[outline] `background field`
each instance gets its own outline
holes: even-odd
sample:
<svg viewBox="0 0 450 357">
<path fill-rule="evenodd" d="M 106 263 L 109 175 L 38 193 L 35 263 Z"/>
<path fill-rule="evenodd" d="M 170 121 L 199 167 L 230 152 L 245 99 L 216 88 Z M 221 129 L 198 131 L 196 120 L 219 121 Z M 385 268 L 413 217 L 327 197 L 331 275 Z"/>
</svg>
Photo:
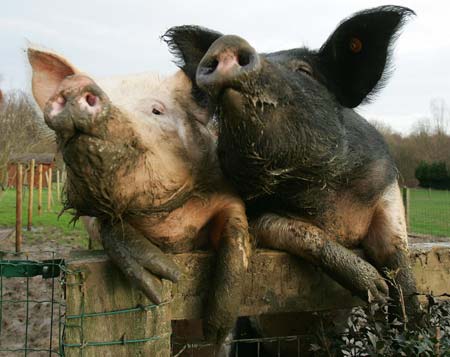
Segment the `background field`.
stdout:
<svg viewBox="0 0 450 357">
<path fill-rule="evenodd" d="M 24 186 L 23 199 L 23 221 L 24 231 L 23 229 L 24 240 L 41 241 L 45 241 L 47 238 L 62 243 L 67 243 L 75 246 L 88 247 L 87 234 L 80 221 L 74 225 L 70 223 L 72 216 L 70 212 L 66 212 L 58 218 L 58 214 L 62 211 L 62 204 L 57 201 L 55 191 L 53 194 L 53 202 L 51 211 L 47 211 L 47 189 L 43 190 L 42 198 L 43 208 L 41 217 L 37 215 L 38 199 L 37 194 L 37 190 L 34 191 L 33 199 L 34 203 L 33 208 L 33 227 L 32 231 L 26 231 L 27 217 L 28 191 Z M 0 192 L 0 228 L 9 227 L 15 227 L 15 217 L 16 193 L 14 189 L 10 189 L 4 192 Z"/>
<path fill-rule="evenodd" d="M 414 233 L 430 235 L 450 237 L 450 191 L 431 190 L 423 189 L 410 189 L 410 233 Z M 78 245 L 84 246 L 87 245 L 87 236 L 80 221 L 74 225 L 69 223 L 72 217 L 70 213 L 66 212 L 58 218 L 58 215 L 62 208 L 61 203 L 56 201 L 56 194 L 54 194 L 52 208 L 50 212 L 47 211 L 47 191 L 43 190 L 43 215 L 37 216 L 37 191 L 35 191 L 34 198 L 33 225 L 34 228 L 32 232 L 24 231 L 24 237 L 31 239 L 50 234 L 53 234 L 53 239 L 72 240 Z M 3 193 L 0 193 L 0 227 L 15 227 L 15 190 L 11 189 Z M 23 217 L 25 227 L 27 220 L 27 212 L 28 192 L 24 189 L 23 202 Z"/>
<path fill-rule="evenodd" d="M 410 189 L 410 232 L 430 235 L 450 237 L 450 191 L 419 189 Z"/>
</svg>

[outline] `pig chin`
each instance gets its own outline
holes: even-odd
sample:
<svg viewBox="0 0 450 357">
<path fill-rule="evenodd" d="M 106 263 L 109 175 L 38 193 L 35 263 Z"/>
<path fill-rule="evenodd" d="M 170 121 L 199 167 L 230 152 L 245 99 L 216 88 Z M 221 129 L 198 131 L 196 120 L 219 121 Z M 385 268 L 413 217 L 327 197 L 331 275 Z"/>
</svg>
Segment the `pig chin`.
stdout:
<svg viewBox="0 0 450 357">
<path fill-rule="evenodd" d="M 243 121 L 250 121 L 255 124 L 266 122 L 265 118 L 267 117 L 267 112 L 271 112 L 278 106 L 279 100 L 270 95 L 268 95 L 263 91 L 258 92 L 251 90 L 247 90 L 241 87 L 242 88 L 226 88 L 218 99 L 218 111 L 222 121 L 233 122 L 236 124 Z"/>
<path fill-rule="evenodd" d="M 233 110 L 234 111 L 238 111 L 243 109 L 244 107 L 244 96 L 241 92 L 236 89 L 232 88 L 226 88 L 223 92 L 219 100 L 219 105 L 224 108 L 228 108 Z"/>
<path fill-rule="evenodd" d="M 69 141 L 62 150 L 63 157 L 68 169 L 67 206 L 76 210 L 78 215 L 102 216 L 115 217 L 121 215 L 129 204 L 126 197 L 117 200 L 118 178 L 129 174 L 137 164 L 139 156 L 143 154 L 127 142 L 122 141 L 117 138 L 110 140 L 104 140 L 88 135 L 81 135 Z"/>
</svg>

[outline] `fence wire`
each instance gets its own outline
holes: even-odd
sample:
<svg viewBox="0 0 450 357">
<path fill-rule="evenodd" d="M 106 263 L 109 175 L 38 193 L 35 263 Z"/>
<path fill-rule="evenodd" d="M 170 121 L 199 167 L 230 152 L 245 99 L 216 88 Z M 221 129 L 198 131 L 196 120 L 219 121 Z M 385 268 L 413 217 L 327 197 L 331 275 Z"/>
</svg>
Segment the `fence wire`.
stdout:
<svg viewBox="0 0 450 357">
<path fill-rule="evenodd" d="M 109 346 L 151 342 L 160 339 L 170 339 L 172 355 L 178 357 L 213 356 L 217 353 L 212 345 L 177 339 L 169 334 L 150 336 L 136 336 L 108 341 L 92 341 L 84 339 L 86 320 L 92 318 L 102 318 L 115 315 L 138 313 L 144 314 L 160 308 L 169 302 L 158 305 L 139 306 L 109 311 L 85 311 L 84 299 L 80 299 L 79 314 L 67 314 L 65 300 L 65 288 L 71 284 L 83 291 L 84 275 L 82 271 L 69 271 L 62 260 L 56 258 L 54 252 L 38 252 L 41 258 L 46 254 L 49 259 L 33 260 L 27 253 L 17 254 L 13 252 L 0 251 L 0 356 L 64 356 L 69 349 L 75 349 L 75 355 L 84 356 L 87 347 Z M 231 357 L 247 356 L 250 350 L 253 356 L 263 356 L 266 350 L 277 356 L 282 356 L 286 348 L 297 351 L 292 356 L 300 356 L 301 336 L 284 336 L 265 338 L 240 338 L 226 341 L 224 348 Z M 72 336 L 79 336 L 79 341 L 67 343 L 66 338 L 68 329 L 72 329 Z M 76 278 L 68 281 L 69 275 Z M 73 330 L 79 331 L 74 335 Z"/>
<path fill-rule="evenodd" d="M 177 340 L 172 341 L 172 357 L 202 357 L 207 356 L 214 357 L 218 356 L 241 357 L 245 357 L 249 356 L 256 357 L 270 356 L 277 357 L 287 356 L 296 357 L 311 355 L 308 352 L 310 347 L 310 343 L 313 337 L 310 335 L 294 335 L 292 336 L 262 337 L 254 338 L 239 338 L 226 341 L 220 351 L 216 351 L 213 345 L 204 343 L 194 343 L 184 342 Z"/>
<path fill-rule="evenodd" d="M 22 356 L 35 355 L 61 356 L 60 342 L 62 335 L 61 325 L 59 324 L 60 318 L 63 314 L 65 305 L 62 294 L 60 276 L 62 261 L 55 258 L 55 252 L 39 252 L 39 256 L 50 258 L 38 261 L 32 260 L 26 252 L 18 255 L 12 252 L 0 251 L 0 356 Z"/>
</svg>

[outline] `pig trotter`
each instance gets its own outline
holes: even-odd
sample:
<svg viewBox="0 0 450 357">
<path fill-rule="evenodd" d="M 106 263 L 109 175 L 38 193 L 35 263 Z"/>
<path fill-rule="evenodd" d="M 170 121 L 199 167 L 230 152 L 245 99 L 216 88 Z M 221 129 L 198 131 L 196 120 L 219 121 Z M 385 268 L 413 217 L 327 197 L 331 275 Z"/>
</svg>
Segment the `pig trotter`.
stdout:
<svg viewBox="0 0 450 357">
<path fill-rule="evenodd" d="M 156 246 L 147 239 L 130 225 L 124 222 L 113 225 L 102 224 L 101 231 L 102 242 L 105 250 L 114 263 L 118 266 L 128 279 L 145 293 L 148 298 L 157 304 L 161 303 L 162 283 L 159 278 L 167 279 L 173 282 L 177 282 L 181 276 L 181 272 L 174 262 Z"/>
<path fill-rule="evenodd" d="M 237 318 L 241 299 L 242 286 L 244 275 L 248 265 L 250 243 L 246 219 L 235 217 L 230 217 L 226 222 L 222 234 L 216 262 L 216 270 L 214 284 L 210 293 L 207 310 L 204 322 L 204 335 L 206 340 L 216 344 L 219 348 L 233 327 Z"/>
<path fill-rule="evenodd" d="M 259 219 L 253 227 L 254 233 L 261 244 L 269 248 L 279 249 L 301 257 L 321 267 L 331 277 L 365 301 L 371 298 L 377 301 L 384 302 L 389 290 L 385 281 L 376 268 L 345 247 L 334 241 L 323 231 L 315 225 L 302 221 L 271 214 L 267 214 Z"/>
<path fill-rule="evenodd" d="M 391 286 L 390 291 L 390 296 L 393 302 L 389 309 L 392 316 L 396 317 L 401 321 L 407 322 L 410 327 L 423 326 L 425 316 L 417 296 L 416 295 L 417 290 L 414 277 L 411 268 L 409 258 L 406 251 L 398 249 L 388 260 L 385 267 L 383 268 L 386 272 L 387 279 Z"/>
<path fill-rule="evenodd" d="M 326 240 L 322 249 L 322 266 L 326 272 L 342 285 L 354 293 L 365 301 L 376 301 L 382 303 L 386 302 L 386 298 L 389 292 L 388 286 L 384 279 L 379 273 L 375 267 L 346 248 L 335 242 Z"/>
</svg>

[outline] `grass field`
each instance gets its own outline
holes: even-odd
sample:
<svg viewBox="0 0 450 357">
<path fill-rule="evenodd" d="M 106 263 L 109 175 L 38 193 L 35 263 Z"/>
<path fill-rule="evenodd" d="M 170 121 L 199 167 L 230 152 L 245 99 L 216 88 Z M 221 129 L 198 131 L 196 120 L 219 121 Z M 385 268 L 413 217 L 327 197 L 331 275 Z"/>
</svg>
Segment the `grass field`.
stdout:
<svg viewBox="0 0 450 357">
<path fill-rule="evenodd" d="M 443 236 L 450 237 L 450 191 L 419 189 L 410 189 L 410 231 L 413 233 L 418 233 L 437 236 Z"/>
<path fill-rule="evenodd" d="M 445 236 L 450 237 L 450 192 L 446 191 L 419 189 L 410 189 L 410 232 L 438 236 Z M 52 209 L 49 213 L 47 210 L 47 190 L 43 191 L 43 215 L 37 216 L 37 190 L 35 190 L 34 197 L 33 224 L 34 229 L 30 232 L 24 231 L 25 238 L 34 239 L 41 239 L 46 235 L 51 234 L 55 240 L 68 241 L 66 240 L 75 241 L 78 245 L 87 246 L 87 235 L 80 222 L 76 222 L 75 226 L 69 223 L 72 217 L 70 213 L 66 212 L 58 220 L 58 215 L 62 208 L 61 203 L 57 202 L 56 193 L 54 193 Z M 0 194 L 0 227 L 15 227 L 15 190 L 11 189 Z M 23 223 L 26 227 L 27 217 L 27 213 L 28 191 L 24 189 L 23 202 Z"/>
<path fill-rule="evenodd" d="M 87 235 L 80 221 L 74 225 L 69 223 L 73 216 L 68 212 L 66 212 L 58 218 L 58 215 L 62 208 L 62 204 L 56 200 L 56 192 L 53 192 L 53 203 L 50 211 L 47 210 L 47 190 L 44 188 L 42 196 L 42 215 L 38 216 L 37 208 L 38 204 L 37 190 L 34 191 L 33 199 L 34 203 L 33 208 L 33 229 L 29 232 L 24 229 L 24 238 L 33 240 L 37 239 L 41 239 L 47 235 L 51 235 L 54 240 L 66 242 L 69 241 L 81 246 L 87 246 Z M 0 192 L 0 227 L 15 227 L 16 193 L 12 188 L 4 192 Z M 23 198 L 23 227 L 26 228 L 27 222 L 28 188 L 24 187 Z"/>
</svg>

